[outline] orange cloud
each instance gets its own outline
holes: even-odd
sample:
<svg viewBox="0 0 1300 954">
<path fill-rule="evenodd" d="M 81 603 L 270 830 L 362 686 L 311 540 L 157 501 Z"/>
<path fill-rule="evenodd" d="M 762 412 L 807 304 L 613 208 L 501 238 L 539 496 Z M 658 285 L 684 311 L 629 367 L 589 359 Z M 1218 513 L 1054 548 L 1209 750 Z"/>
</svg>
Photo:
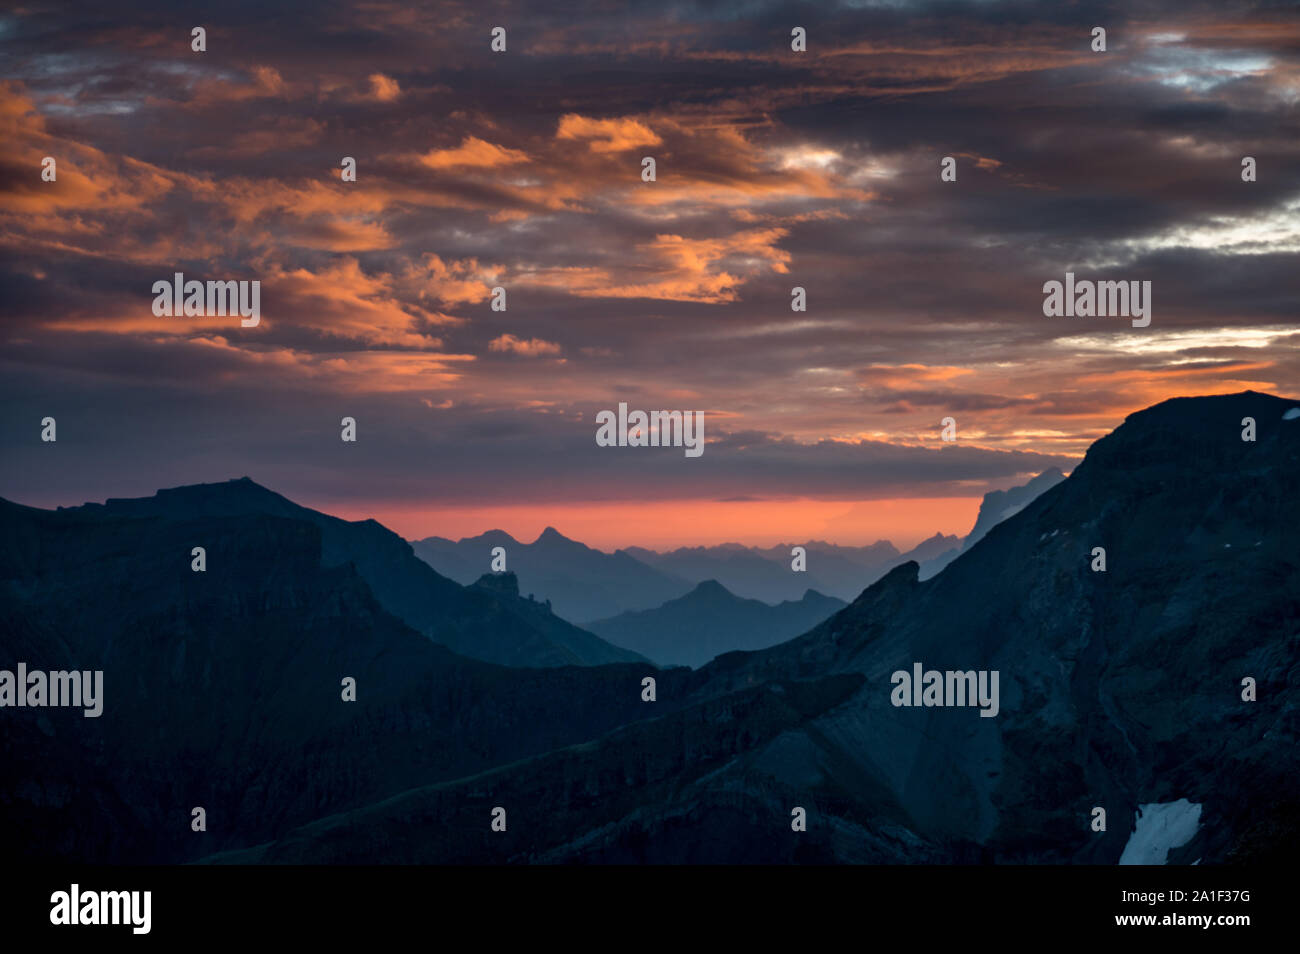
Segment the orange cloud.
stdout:
<svg viewBox="0 0 1300 954">
<path fill-rule="evenodd" d="M 434 150 L 419 157 L 422 164 L 433 169 L 443 169 L 459 167 L 492 168 L 529 161 L 529 156 L 524 152 L 496 145 L 472 136 L 466 136 L 459 147 L 441 150 Z"/>
<path fill-rule="evenodd" d="M 494 351 L 513 353 L 528 357 L 536 357 L 559 354 L 561 349 L 558 344 L 537 338 L 521 339 L 512 334 L 506 333 L 489 342 L 489 350 Z"/>
<path fill-rule="evenodd" d="M 0 82 L 0 138 L 6 142 L 6 163 L 28 170 L 29 175 L 4 184 L 5 213 L 31 214 L 80 211 L 122 211 L 142 208 L 158 200 L 175 186 L 180 178 L 157 167 L 125 157 L 109 157 L 98 149 L 48 134 L 44 119 L 17 82 Z M 57 178 L 52 182 L 41 181 L 42 161 L 47 155 L 56 161 Z"/>
<path fill-rule="evenodd" d="M 402 279 L 414 288 L 417 297 L 421 299 L 432 298 L 449 305 L 471 303 L 484 301 L 491 294 L 491 288 L 497 283 L 500 266 L 480 266 L 478 259 L 471 259 L 446 262 L 437 254 L 427 253 L 422 264 L 407 267 Z"/>
<path fill-rule="evenodd" d="M 277 69 L 266 66 L 253 67 L 250 79 L 246 81 L 231 80 L 224 77 L 216 78 L 206 78 L 199 84 L 193 99 L 194 105 L 205 106 L 228 102 L 239 102 L 256 99 L 276 98 L 288 98 L 292 91 Z M 300 93 L 304 90 L 300 84 L 296 91 Z"/>
<path fill-rule="evenodd" d="M 353 252 L 379 250 L 393 247 L 397 243 L 380 223 L 345 219 L 324 219 L 305 223 L 281 233 L 282 237 L 297 247 L 339 252 Z"/>
<path fill-rule="evenodd" d="M 748 276 L 767 270 L 778 273 L 787 273 L 791 254 L 776 247 L 776 242 L 787 234 L 785 228 L 751 229 L 718 239 L 690 239 L 674 234 L 662 234 L 639 248 L 653 260 L 650 264 L 616 272 L 607 268 L 562 268 L 530 273 L 520 276 L 525 282 L 563 290 L 580 297 L 639 298 L 724 303 L 736 300 L 738 288 Z"/>
<path fill-rule="evenodd" d="M 401 91 L 399 83 L 395 80 L 380 73 L 376 73 L 369 76 L 369 81 L 371 85 L 371 98 L 380 102 L 391 102 L 396 100 L 400 97 Z"/>
<path fill-rule="evenodd" d="M 191 339 L 184 346 L 206 349 L 231 359 L 238 372 L 225 372 L 227 380 L 237 373 L 262 375 L 272 372 L 292 383 L 322 384 L 345 393 L 388 393 L 411 390 L 439 389 L 457 386 L 462 377 L 456 366 L 474 361 L 473 355 L 396 352 L 389 351 L 308 352 L 286 348 L 252 349 L 233 344 L 222 336 Z"/>
<path fill-rule="evenodd" d="M 658 145 L 662 140 L 649 126 L 638 120 L 630 118 L 612 119 L 595 119 L 567 113 L 559 121 L 556 136 L 557 140 L 569 140 L 586 141 L 590 150 L 597 153 L 614 153 L 645 146 Z"/>
<path fill-rule="evenodd" d="M 864 386 L 876 386 L 890 388 L 902 388 L 913 387 L 921 383 L 947 382 L 962 376 L 975 373 L 972 369 L 953 366 L 932 366 L 912 363 L 899 365 L 872 364 L 858 372 L 858 377 Z"/>
<path fill-rule="evenodd" d="M 301 327 L 310 327 L 329 335 L 370 344 L 426 349 L 439 346 L 441 342 L 417 331 L 418 319 L 430 317 L 415 306 L 403 303 L 394 292 L 392 276 L 383 273 L 366 275 L 355 258 L 345 257 L 316 272 L 301 268 L 285 271 L 276 266 L 267 274 L 262 293 L 263 323 L 282 321 Z"/>
</svg>

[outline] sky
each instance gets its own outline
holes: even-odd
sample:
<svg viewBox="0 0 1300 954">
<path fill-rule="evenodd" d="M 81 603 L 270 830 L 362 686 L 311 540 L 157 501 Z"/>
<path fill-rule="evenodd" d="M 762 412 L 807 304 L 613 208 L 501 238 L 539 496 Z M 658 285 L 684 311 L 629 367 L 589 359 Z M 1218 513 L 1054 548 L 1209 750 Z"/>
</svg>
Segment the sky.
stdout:
<svg viewBox="0 0 1300 954">
<path fill-rule="evenodd" d="M 982 493 L 1019 484 L 1052 465 L 1070 471 L 1091 443 L 1135 411 L 1172 396 L 1258 390 L 1294 395 L 1300 367 L 1300 11 L 1292 4 L 1209 2 L 1043 3 L 492 3 L 168 3 L 21 3 L 0 15 L 0 497 L 36 506 L 69 505 L 246 475 L 296 501 L 353 519 L 373 517 L 408 537 L 469 535 L 497 526 L 527 540 L 549 525 L 596 546 L 892 540 L 898 545 L 971 528 Z M 260 281 L 261 321 L 252 328 L 229 316 L 155 316 L 153 285 L 179 271 L 188 279 Z M 597 446 L 597 413 L 629 409 L 703 411 L 705 449 Z M 1044 316 L 1044 284 L 1079 279 L 1151 282 L 1151 319 Z M 356 442 L 340 440 L 342 417 L 356 420 Z M 57 420 L 57 441 L 40 440 L 45 416 Z M 807 311 L 791 311 L 794 287 L 805 289 Z M 793 28 L 806 30 L 806 52 L 791 50 Z M 342 180 L 343 157 L 356 159 L 356 181 Z M 955 159 L 956 181 L 940 178 L 943 157 Z M 1242 181 L 1245 156 L 1256 159 L 1256 181 Z M 1093 28 L 1106 29 L 1106 51 L 1093 51 Z M 56 160 L 56 180 L 42 180 L 43 158 Z"/>
</svg>

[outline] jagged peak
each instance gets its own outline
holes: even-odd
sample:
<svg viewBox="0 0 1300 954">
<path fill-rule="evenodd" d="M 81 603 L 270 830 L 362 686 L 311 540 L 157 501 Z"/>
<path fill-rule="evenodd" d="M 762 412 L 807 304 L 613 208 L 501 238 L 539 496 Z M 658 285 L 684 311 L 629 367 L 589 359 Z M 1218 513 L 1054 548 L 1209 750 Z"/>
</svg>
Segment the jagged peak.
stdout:
<svg viewBox="0 0 1300 954">
<path fill-rule="evenodd" d="M 565 536 L 552 526 L 548 525 L 539 535 L 534 542 L 533 545 L 544 543 L 574 543 L 572 539 Z"/>
<path fill-rule="evenodd" d="M 960 539 L 956 534 L 945 534 L 940 531 L 936 531 L 933 535 L 922 541 L 922 543 L 929 543 L 935 541 L 939 541 L 943 542 L 950 541 L 956 541 Z"/>
</svg>

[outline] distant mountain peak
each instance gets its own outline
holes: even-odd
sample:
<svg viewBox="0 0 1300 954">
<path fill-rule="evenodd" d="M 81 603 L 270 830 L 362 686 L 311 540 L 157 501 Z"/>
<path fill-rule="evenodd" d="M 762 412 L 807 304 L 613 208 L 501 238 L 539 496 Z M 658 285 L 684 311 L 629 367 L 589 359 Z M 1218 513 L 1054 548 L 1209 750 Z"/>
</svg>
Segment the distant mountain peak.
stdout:
<svg viewBox="0 0 1300 954">
<path fill-rule="evenodd" d="M 476 539 L 480 542 L 492 545 L 504 545 L 508 544 L 512 545 L 518 542 L 506 531 L 499 529 L 493 529 L 486 531 L 477 538 L 464 538 L 461 542 L 470 539 Z"/>
<path fill-rule="evenodd" d="M 552 526 L 547 526 L 541 533 L 534 542 L 534 545 L 545 543 L 571 543 L 575 542 L 562 534 Z"/>
<path fill-rule="evenodd" d="M 688 595 L 694 596 L 699 595 L 720 596 L 733 597 L 734 595 L 728 589 L 715 579 L 709 579 L 701 582 Z"/>
<path fill-rule="evenodd" d="M 1058 467 L 1051 467 L 1038 474 L 1026 484 L 1005 490 L 991 491 L 983 496 L 975 524 L 961 545 L 963 551 L 968 550 L 983 537 L 993 527 L 1019 512 L 1045 492 L 1063 481 L 1066 477 Z"/>
</svg>

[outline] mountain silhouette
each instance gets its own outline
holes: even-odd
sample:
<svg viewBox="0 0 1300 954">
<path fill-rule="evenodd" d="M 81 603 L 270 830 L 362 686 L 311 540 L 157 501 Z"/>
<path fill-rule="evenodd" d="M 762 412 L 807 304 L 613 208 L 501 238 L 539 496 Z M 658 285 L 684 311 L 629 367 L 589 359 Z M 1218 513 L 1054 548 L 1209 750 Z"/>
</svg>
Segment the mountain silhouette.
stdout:
<svg viewBox="0 0 1300 954">
<path fill-rule="evenodd" d="M 1170 400 L 1135 414 L 1093 446 L 1072 474 L 993 527 L 935 578 L 921 580 L 914 560 L 895 567 L 843 608 L 799 637 L 763 650 L 728 652 L 696 670 L 637 663 L 516 669 L 458 656 L 388 611 L 365 573 L 408 572 L 384 556 L 392 541 L 373 530 L 373 553 L 324 515 L 304 516 L 256 485 L 233 487 L 239 506 L 222 502 L 221 484 L 52 512 L 0 502 L 0 669 L 21 660 L 34 668 L 104 670 L 104 715 L 87 720 L 78 709 L 3 709 L 0 821 L 11 857 L 85 862 L 408 863 L 568 862 L 619 863 L 1115 863 L 1125 857 L 1165 857 L 1171 864 L 1290 861 L 1300 841 L 1300 703 L 1294 675 L 1300 621 L 1300 420 L 1295 401 L 1248 393 Z M 997 714 L 969 705 L 898 705 L 895 675 L 914 668 L 999 674 Z M 527 625 L 515 582 L 501 575 L 455 591 L 510 629 Z M 1197 812 L 1185 840 L 1135 832 L 1140 808 L 1159 818 L 1186 805 Z M 509 837 L 489 830 L 492 806 L 509 811 Z M 191 572 L 189 552 L 203 541 L 208 570 Z M 207 809 L 208 831 L 189 829 L 193 806 Z M 340 699 L 343 678 L 356 678 L 356 702 Z M 1256 421 L 1256 441 L 1241 440 L 1245 417 Z M 806 812 L 807 831 L 791 830 L 797 808 Z"/>
<path fill-rule="evenodd" d="M 662 553 L 632 546 L 624 551 L 642 562 L 679 577 L 695 581 L 716 580 L 737 596 L 766 601 L 799 601 L 808 589 L 849 601 L 894 566 L 911 559 L 928 560 L 956 546 L 959 541 L 954 537 L 937 534 L 904 554 L 886 540 L 863 546 L 846 546 L 817 541 L 778 544 L 768 548 L 750 547 L 732 543 L 706 547 L 683 547 Z M 806 554 L 806 570 L 797 572 L 792 571 L 792 547 L 803 546 Z"/>
<path fill-rule="evenodd" d="M 1172 864 L 1289 860 L 1300 841 L 1300 707 L 1293 675 L 1300 610 L 1300 428 L 1293 401 L 1247 391 L 1236 395 L 1171 400 L 1135 414 L 1093 446 L 1073 474 L 994 527 L 936 578 L 920 581 L 916 562 L 900 565 L 811 632 L 768 650 L 724 654 L 676 686 L 697 703 L 668 717 L 621 728 L 579 749 L 551 753 L 468 780 L 415 789 L 349 816 L 323 819 L 254 850 L 223 855 L 222 861 L 365 860 L 383 831 L 404 832 L 397 858 L 409 862 L 478 859 L 610 862 L 1117 862 L 1131 842 L 1141 806 L 1194 804 L 1200 820 L 1187 842 L 1163 846 Z M 1000 709 L 992 719 L 967 706 L 894 706 L 892 674 L 918 663 L 934 669 L 1000 672 Z M 409 838 L 449 816 L 472 818 L 486 794 L 531 808 L 521 842 L 494 841 L 475 829 L 448 845 L 442 837 Z M 793 833 L 788 820 L 795 805 L 808 812 L 807 832 Z M 1259 424 L 1256 442 L 1239 436 L 1246 416 Z M 1246 678 L 1259 688 L 1255 702 L 1243 697 Z M 1106 569 L 1095 571 L 1097 546 L 1106 549 Z M 1097 808 L 1107 815 L 1106 830 L 1093 830 Z"/>
<path fill-rule="evenodd" d="M 689 593 L 652 610 L 624 613 L 610 619 L 587 624 L 591 630 L 614 644 L 641 653 L 660 665 L 684 665 L 696 667 L 725 652 L 766 648 L 801 634 L 845 605 L 844 601 L 809 590 L 797 601 L 786 601 L 774 606 L 758 601 L 737 597 L 716 581 L 710 580 L 701 583 Z"/>
<path fill-rule="evenodd" d="M 165 507 L 138 502 L 47 511 L 0 501 L 0 668 L 103 670 L 103 713 L 90 720 L 78 708 L 2 709 L 0 815 L 9 855 L 28 859 L 126 863 L 178 862 L 266 840 L 326 813 L 355 808 L 416 785 L 457 778 L 582 741 L 652 713 L 640 699 L 640 680 L 655 669 L 645 662 L 594 667 L 509 668 L 462 657 L 416 631 L 383 607 L 355 562 L 324 559 L 329 523 L 294 511 L 260 488 L 237 482 L 159 495 Z M 504 602 L 484 592 L 465 592 L 411 557 L 430 583 L 431 599 L 462 594 L 482 643 L 526 626 Z M 190 831 L 191 810 L 198 805 L 207 812 L 208 832 Z M 191 571 L 191 548 L 199 543 L 206 549 L 206 571 Z M 343 679 L 355 679 L 356 702 L 342 701 Z M 672 697 L 672 673 L 656 674 Z M 228 509 L 223 491 L 243 500 Z M 266 512 L 268 502 L 293 517 Z M 668 698 L 657 715 L 680 704 Z"/>
<path fill-rule="evenodd" d="M 802 543 L 808 558 L 807 572 L 792 571 L 792 543 L 761 548 L 729 543 L 712 546 L 682 547 L 662 553 L 634 545 L 608 554 L 566 537 L 549 526 L 531 544 L 521 543 L 501 529 L 456 541 L 434 536 L 411 542 L 415 553 L 442 575 L 468 586 L 489 569 L 493 547 L 505 547 L 508 569 L 518 575 L 521 591 L 551 602 L 556 614 L 585 626 L 627 612 L 649 610 L 687 593 L 704 581 L 716 580 L 737 596 L 765 601 L 800 601 L 809 589 L 845 600 L 853 598 L 892 567 L 910 559 L 928 561 L 947 553 L 950 560 L 960 550 L 958 537 L 936 534 L 903 554 L 886 540 L 863 546 L 843 546 L 820 541 Z"/>
<path fill-rule="evenodd" d="M 532 594 L 539 600 L 549 600 L 556 615 L 578 623 L 611 616 L 628 609 L 647 609 L 689 591 L 690 582 L 649 566 L 620 551 L 608 554 L 566 537 L 549 526 L 531 543 L 521 543 L 500 529 L 456 541 L 434 536 L 412 542 L 414 553 L 440 573 L 456 581 L 469 584 L 490 570 L 493 547 L 505 547 L 506 568 L 517 575 L 521 592 Z"/>
<path fill-rule="evenodd" d="M 483 589 L 468 589 L 444 577 L 415 556 L 409 543 L 374 520 L 351 522 L 302 507 L 245 477 L 223 483 L 203 484 L 162 490 L 151 498 L 115 499 L 60 511 L 114 518 L 223 518 L 264 514 L 309 523 L 321 530 L 321 562 L 326 568 L 352 563 L 381 605 L 415 630 L 465 656 L 512 666 L 590 665 L 639 659 L 636 655 L 613 646 L 551 614 L 538 614 L 515 599 L 502 600 Z"/>
<path fill-rule="evenodd" d="M 994 491 L 984 494 L 975 524 L 970 532 L 957 546 L 929 558 L 916 557 L 920 567 L 920 579 L 927 579 L 937 574 L 961 553 L 975 544 L 994 526 L 1025 507 L 1035 498 L 1064 479 L 1063 472 L 1053 467 L 1034 477 L 1026 484 L 1003 491 Z"/>
</svg>

